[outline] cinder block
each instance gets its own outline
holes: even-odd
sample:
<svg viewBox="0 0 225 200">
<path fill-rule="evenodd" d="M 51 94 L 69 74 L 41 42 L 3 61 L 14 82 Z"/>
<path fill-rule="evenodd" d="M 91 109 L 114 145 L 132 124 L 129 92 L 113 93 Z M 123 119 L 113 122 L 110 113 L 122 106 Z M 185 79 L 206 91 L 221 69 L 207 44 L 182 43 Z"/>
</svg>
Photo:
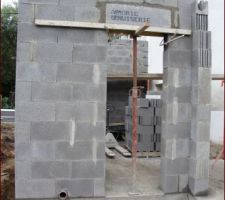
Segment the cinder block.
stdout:
<svg viewBox="0 0 225 200">
<path fill-rule="evenodd" d="M 209 183 L 209 179 L 196 179 L 192 177 L 189 177 L 189 188 L 191 193 L 196 196 L 208 195 Z"/>
<path fill-rule="evenodd" d="M 163 191 L 166 194 L 173 193 L 177 193 L 178 191 L 178 175 L 168 175 L 160 173 L 160 187 Z"/>
<path fill-rule="evenodd" d="M 105 195 L 105 179 L 95 179 L 94 182 L 94 196 L 97 197 L 104 197 Z"/>
<path fill-rule="evenodd" d="M 195 120 L 205 122 L 210 122 L 211 112 L 211 105 L 209 104 L 195 104 L 193 105 L 192 106 L 192 119 Z"/>
<path fill-rule="evenodd" d="M 40 43 L 35 46 L 33 57 L 34 61 L 41 63 L 72 63 L 72 56 L 73 44 L 62 44 L 44 43 Z"/>
<path fill-rule="evenodd" d="M 175 7 L 175 9 L 178 5 L 178 1 L 176 0 L 164 1 L 166 0 L 147 0 L 144 2 L 152 4 L 157 4 L 158 6 L 158 4 L 162 6 L 169 7 Z"/>
<path fill-rule="evenodd" d="M 192 51 L 192 66 L 195 67 L 211 68 L 211 49 L 197 49 Z"/>
<path fill-rule="evenodd" d="M 35 18 L 38 19 L 55 20 L 59 20 L 74 21 L 75 19 L 75 11 L 76 11 L 75 7 L 71 6 L 65 6 L 59 5 L 61 6 L 55 5 L 36 5 L 35 12 Z"/>
<path fill-rule="evenodd" d="M 210 137 L 210 123 L 208 122 L 203 122 L 199 121 L 197 122 L 194 120 L 192 120 L 191 127 L 191 139 L 194 141 L 205 142 L 203 141 L 208 142 Z"/>
<path fill-rule="evenodd" d="M 192 103 L 195 104 L 210 104 L 211 102 L 211 84 L 208 84 L 206 85 L 193 86 L 192 89 L 192 96 L 191 94 L 192 99 Z"/>
<path fill-rule="evenodd" d="M 160 134 L 161 136 L 162 129 L 160 125 L 156 125 L 158 126 L 155 126 L 155 133 Z"/>
<path fill-rule="evenodd" d="M 45 83 L 33 82 L 32 85 L 32 101 L 43 101 L 41 102 L 47 101 L 51 102 L 64 101 L 71 101 L 72 95 L 72 85 L 65 83 L 58 83 L 60 82 L 54 83 Z"/>
<path fill-rule="evenodd" d="M 15 144 L 15 161 L 28 161 L 30 157 L 30 143 L 25 143 L 25 142 L 23 143 Z"/>
<path fill-rule="evenodd" d="M 58 42 L 60 43 L 64 43 L 85 44 L 95 44 L 96 42 L 96 35 L 94 30 L 80 29 L 61 29 L 58 33 Z"/>
<path fill-rule="evenodd" d="M 59 64 L 57 72 L 57 81 L 70 82 L 75 82 L 75 83 L 79 82 L 86 83 L 88 79 L 91 83 L 93 79 L 93 65 L 89 64 Z M 99 73 L 101 73 L 101 70 L 99 70 Z"/>
<path fill-rule="evenodd" d="M 31 177 L 31 166 L 29 161 L 15 161 L 15 178 L 16 180 L 20 180 L 24 179 L 25 180 L 29 180 Z"/>
<path fill-rule="evenodd" d="M 191 123 L 189 122 L 181 122 L 174 124 L 170 124 L 166 122 L 162 122 L 162 129 L 161 136 L 166 139 L 171 139 L 173 138 L 180 139 L 178 138 L 182 139 L 189 138 L 191 129 Z"/>
<path fill-rule="evenodd" d="M 94 162 L 96 160 L 94 159 L 105 160 L 105 140 L 104 142 L 102 141 L 97 141 L 99 142 L 95 141 L 97 142 L 92 146 L 93 152 L 93 158 Z M 95 148 L 98 150 L 95 152 L 94 148 L 95 150 Z M 96 143 L 96 147 L 95 146 Z"/>
<path fill-rule="evenodd" d="M 97 160 L 96 162 L 90 161 L 81 161 L 73 162 L 72 165 L 72 178 L 88 179 L 99 178 L 104 178 L 105 176 L 105 160 Z"/>
<path fill-rule="evenodd" d="M 209 158 L 210 150 L 210 146 L 209 142 L 199 142 L 191 140 L 190 143 L 190 157 L 194 159 L 207 159 Z"/>
<path fill-rule="evenodd" d="M 34 5 L 30 4 L 20 3 L 18 7 L 18 14 L 19 12 L 18 22 L 30 22 L 30 23 L 34 21 Z"/>
<path fill-rule="evenodd" d="M 62 162 L 56 161 L 52 162 L 54 161 L 48 162 L 50 161 L 35 162 L 33 161 L 31 165 L 31 175 L 32 179 L 48 179 L 63 178 L 67 178 L 71 177 L 71 163 L 69 162 L 64 161 Z"/>
<path fill-rule="evenodd" d="M 94 102 L 80 101 L 79 101 L 72 103 L 57 103 L 56 106 L 56 120 L 62 120 L 60 121 L 69 120 L 75 120 L 75 124 L 78 121 L 84 121 L 94 123 Z M 96 123 L 98 120 L 97 118 Z"/>
<path fill-rule="evenodd" d="M 179 192 L 186 193 L 189 191 L 188 184 L 188 175 L 186 174 L 182 174 L 178 176 L 179 180 Z"/>
<path fill-rule="evenodd" d="M 36 142 L 32 141 L 30 149 L 31 153 L 31 160 L 36 161 L 54 161 L 55 159 L 55 144 L 52 142 L 48 142 L 42 141 Z"/>
<path fill-rule="evenodd" d="M 96 5 L 96 1 L 82 0 L 75 0 L 77 1 L 71 0 L 60 0 L 59 3 L 59 5 L 69 6 L 84 7 L 95 7 Z"/>
<path fill-rule="evenodd" d="M 184 38 L 180 38 L 179 40 L 176 40 L 170 43 L 169 46 L 169 51 L 170 49 L 174 50 L 178 49 L 183 50 L 191 50 L 192 48 L 192 38 L 190 37 L 182 37 Z"/>
<path fill-rule="evenodd" d="M 47 2 L 44 0 L 20 0 L 20 3 L 33 4 L 48 4 L 57 5 L 58 4 L 58 0 L 48 0 Z"/>
<path fill-rule="evenodd" d="M 191 51 L 185 50 L 172 50 L 168 49 L 167 51 L 164 51 L 164 62 L 163 62 L 165 67 L 178 68 L 190 68 L 191 64 L 191 55 L 192 57 Z"/>
<path fill-rule="evenodd" d="M 81 141 L 77 142 L 75 142 L 74 145 L 71 146 L 68 142 L 60 142 L 56 144 L 56 159 L 59 160 L 83 160 L 87 159 L 88 160 L 92 160 L 93 158 L 93 142 Z"/>
<path fill-rule="evenodd" d="M 178 158 L 183 157 L 187 157 L 189 156 L 189 152 L 190 140 L 186 139 L 177 139 L 176 142 L 176 157 Z"/>
<path fill-rule="evenodd" d="M 190 176 L 197 179 L 205 179 L 209 178 L 209 158 L 205 159 L 194 159 L 190 158 L 189 161 L 189 176 Z"/>
<path fill-rule="evenodd" d="M 73 88 L 73 98 L 74 100 L 87 101 L 94 101 L 105 102 L 106 100 L 106 84 L 92 85 L 94 84 L 75 84 Z"/>
<path fill-rule="evenodd" d="M 90 179 L 72 179 L 68 180 L 60 180 L 56 181 L 56 193 L 58 194 L 61 190 L 66 188 L 68 192 L 70 198 L 71 197 L 93 197 L 94 195 L 94 180 Z"/>
<path fill-rule="evenodd" d="M 138 107 L 137 112 L 138 116 L 142 116 L 144 118 L 150 118 L 154 116 L 154 108 L 153 107 L 149 108 L 145 109 L 147 108 L 141 108 L 143 107 L 139 108 Z"/>
<path fill-rule="evenodd" d="M 161 161 L 161 165 L 160 165 L 162 172 L 162 173 L 166 173 L 168 175 L 172 175 L 187 174 L 188 172 L 188 164 L 189 159 L 185 157 L 183 158 L 170 159 L 164 158 L 162 157 Z"/>
<path fill-rule="evenodd" d="M 76 125 L 76 138 L 74 139 L 79 140 L 89 141 L 95 138 L 98 140 L 102 140 L 102 142 L 105 138 L 105 131 L 106 133 L 105 126 L 105 122 L 97 122 L 96 126 L 95 126 L 90 122 L 77 122 Z"/>
<path fill-rule="evenodd" d="M 156 107 L 155 109 L 154 107 L 154 112 L 155 116 L 157 116 L 161 117 L 162 112 L 162 108 Z"/>
<path fill-rule="evenodd" d="M 34 41 L 43 42 L 56 43 L 57 41 L 58 36 L 58 32 L 50 27 L 40 27 L 36 26 L 32 23 L 26 23 L 20 22 L 18 25 L 18 41 L 21 42 L 27 42 Z"/>
<path fill-rule="evenodd" d="M 30 102 L 31 100 L 31 82 L 20 81 L 16 81 L 16 87 L 15 92 L 16 90 L 15 96 L 16 106 L 17 108 L 17 104 L 19 104 L 21 102 Z M 17 119 L 17 113 L 19 112 L 16 112 L 15 115 L 16 117 L 16 121 Z"/>
<path fill-rule="evenodd" d="M 155 127 L 151 126 L 138 125 L 137 130 L 138 133 L 142 134 L 149 135 L 154 133 L 154 128 Z"/>
<path fill-rule="evenodd" d="M 52 122 L 42 121 L 44 122 L 32 122 L 31 127 L 31 140 L 41 140 L 45 141 L 48 140 L 55 141 L 59 141 L 63 140 L 68 141 L 70 138 L 71 133 L 72 129 L 72 122 L 68 121 L 60 122 L 56 121 Z"/>
<path fill-rule="evenodd" d="M 31 102 L 33 103 L 27 102 L 16 103 L 16 120 L 19 121 L 54 121 L 55 119 L 55 105 L 54 105 L 50 103 L 41 103 Z"/>
<path fill-rule="evenodd" d="M 30 141 L 30 123 L 28 122 L 21 122 L 17 121 L 15 125 L 15 144 L 25 143 L 29 143 Z"/>
<path fill-rule="evenodd" d="M 203 49 L 211 49 L 211 32 L 207 31 L 193 31 L 192 50 L 193 48 L 193 50 L 202 48 Z"/>
<path fill-rule="evenodd" d="M 17 63 L 20 62 L 28 62 L 32 61 L 32 54 L 33 48 L 33 44 L 32 42 L 26 43 L 18 42 L 17 45 L 17 54 L 16 52 Z"/>
<path fill-rule="evenodd" d="M 107 60 L 106 59 L 107 46 L 101 45 L 76 45 L 74 46 L 73 55 L 73 62 L 75 63 L 79 62 L 84 63 L 95 63 L 95 62 L 99 63 L 103 63 Z"/>
<path fill-rule="evenodd" d="M 21 62 L 17 63 L 17 81 L 32 81 L 55 82 L 56 80 L 56 78 L 57 64 L 41 64 L 34 62 Z"/>
</svg>

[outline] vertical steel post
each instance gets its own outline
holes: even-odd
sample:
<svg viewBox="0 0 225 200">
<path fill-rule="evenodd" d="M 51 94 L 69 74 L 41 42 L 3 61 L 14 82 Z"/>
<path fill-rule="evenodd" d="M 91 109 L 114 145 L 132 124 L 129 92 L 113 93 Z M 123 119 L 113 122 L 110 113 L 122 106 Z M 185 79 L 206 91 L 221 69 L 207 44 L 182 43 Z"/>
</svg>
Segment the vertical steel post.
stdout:
<svg viewBox="0 0 225 200">
<path fill-rule="evenodd" d="M 135 192 L 136 173 L 136 169 L 137 145 L 137 98 L 138 94 L 137 85 L 137 36 L 133 36 L 133 81 L 132 100 L 132 125 L 133 123 L 132 132 L 132 161 L 133 179 L 133 192 Z"/>
</svg>

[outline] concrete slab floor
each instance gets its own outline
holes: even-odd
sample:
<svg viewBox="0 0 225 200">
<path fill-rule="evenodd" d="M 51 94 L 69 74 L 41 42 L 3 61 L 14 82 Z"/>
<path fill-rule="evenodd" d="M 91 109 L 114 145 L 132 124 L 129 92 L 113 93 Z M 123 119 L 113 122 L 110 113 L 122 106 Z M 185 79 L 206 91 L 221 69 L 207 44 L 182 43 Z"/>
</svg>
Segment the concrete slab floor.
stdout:
<svg viewBox="0 0 225 200">
<path fill-rule="evenodd" d="M 132 158 L 126 158 L 121 155 L 115 151 L 114 152 L 116 155 L 114 159 L 107 158 L 106 165 L 106 197 L 131 197 L 131 193 L 135 192 L 140 196 L 162 196 L 163 194 L 159 188 L 160 168 L 160 158 L 143 158 L 137 159 L 137 163 L 136 178 L 135 186 L 136 190 L 133 192 L 132 185 L 133 187 L 132 164 Z"/>
</svg>

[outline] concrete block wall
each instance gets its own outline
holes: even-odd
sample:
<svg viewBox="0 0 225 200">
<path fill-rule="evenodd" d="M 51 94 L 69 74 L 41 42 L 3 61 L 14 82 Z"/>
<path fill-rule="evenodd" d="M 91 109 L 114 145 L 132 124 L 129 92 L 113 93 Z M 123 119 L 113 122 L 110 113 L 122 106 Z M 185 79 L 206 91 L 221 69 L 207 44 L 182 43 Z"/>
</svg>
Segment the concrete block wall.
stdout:
<svg viewBox="0 0 225 200">
<path fill-rule="evenodd" d="M 208 31 L 208 2 L 200 2 L 199 4 L 195 3 L 193 4 L 192 27 L 193 33 L 192 54 L 192 100 L 192 109 L 191 132 L 190 147 L 189 178 L 189 187 L 192 194 L 197 195 L 204 195 L 208 193 L 209 183 L 209 152 L 210 146 L 209 142 L 210 128 L 211 98 L 211 32 Z"/>
<path fill-rule="evenodd" d="M 16 130 L 15 134 L 16 170 L 16 199 L 31 198 L 56 198 L 60 191 L 65 189 L 70 197 L 88 197 L 105 195 L 105 156 L 104 151 L 106 96 L 106 63 L 108 39 L 105 31 L 50 27 L 36 27 L 33 19 L 51 19 L 78 20 L 82 15 L 88 19 L 98 20 L 99 12 L 95 6 L 86 1 L 76 1 L 76 5 L 71 6 L 72 2 L 53 0 L 44 1 L 38 0 L 19 0 L 19 9 L 16 87 Z"/>
<path fill-rule="evenodd" d="M 116 39 L 109 42 L 109 45 L 107 53 L 107 65 L 108 74 L 132 74 L 133 72 L 132 59 L 132 40 L 126 39 Z M 138 62 L 138 73 L 147 73 L 148 71 L 148 42 L 146 41 L 138 41 Z"/>
</svg>

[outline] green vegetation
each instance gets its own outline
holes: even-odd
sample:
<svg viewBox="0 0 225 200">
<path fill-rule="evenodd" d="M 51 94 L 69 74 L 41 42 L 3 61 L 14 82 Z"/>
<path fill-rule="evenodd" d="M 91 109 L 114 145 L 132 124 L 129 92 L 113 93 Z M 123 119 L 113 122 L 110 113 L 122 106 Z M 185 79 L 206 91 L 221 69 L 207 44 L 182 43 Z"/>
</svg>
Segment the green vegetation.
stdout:
<svg viewBox="0 0 225 200">
<path fill-rule="evenodd" d="M 14 107 L 14 102 L 15 84 L 16 62 L 16 54 L 17 32 L 17 21 L 18 17 L 17 13 L 18 11 L 17 4 L 13 4 L 15 5 L 9 5 L 5 6 L 1 9 L 2 25 L 2 57 L 3 61 L 2 76 L 2 87 L 3 93 L 2 91 L 3 108 L 10 108 Z"/>
</svg>

